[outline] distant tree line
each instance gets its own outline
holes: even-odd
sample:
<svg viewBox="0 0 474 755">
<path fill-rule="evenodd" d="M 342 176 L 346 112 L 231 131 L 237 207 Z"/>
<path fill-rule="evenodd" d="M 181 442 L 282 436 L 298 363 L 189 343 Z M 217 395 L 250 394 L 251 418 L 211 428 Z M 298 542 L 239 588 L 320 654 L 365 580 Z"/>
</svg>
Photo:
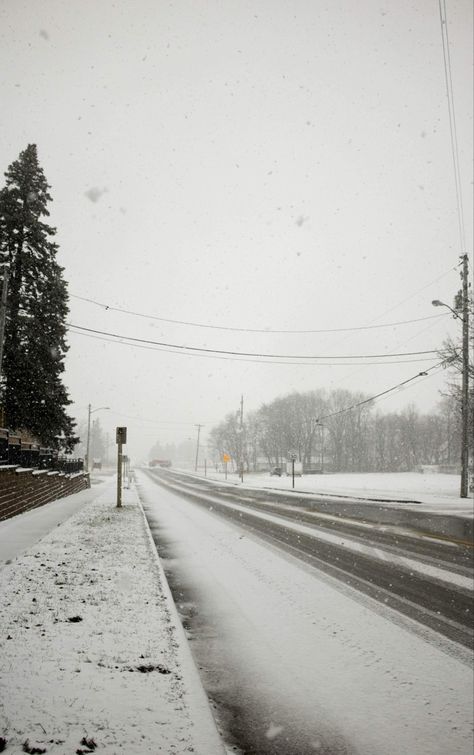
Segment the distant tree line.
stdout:
<svg viewBox="0 0 474 755">
<path fill-rule="evenodd" d="M 223 454 L 229 454 L 235 467 L 242 463 L 247 471 L 257 470 L 263 466 L 281 466 L 293 452 L 308 470 L 342 472 L 394 472 L 409 471 L 421 465 L 460 466 L 462 413 L 461 408 L 462 345 L 460 334 L 457 339 L 447 338 L 439 352 L 442 362 L 448 369 L 448 379 L 435 412 L 423 415 L 412 404 L 401 411 L 384 413 L 362 393 L 345 390 L 315 390 L 302 393 L 296 392 L 278 398 L 247 415 L 244 425 L 241 429 L 239 412 L 230 414 L 210 432 L 210 445 L 214 451 L 216 460 L 222 460 Z M 468 437 L 470 459 L 474 457 L 474 366 L 471 359 L 468 374 Z M 472 326 L 473 298 L 470 290 L 468 302 L 468 315 L 470 323 L 469 349 L 471 354 L 474 346 L 474 330 Z M 453 308 L 454 316 L 462 311 L 462 291 L 454 299 Z M 350 406 L 361 405 L 347 411 Z"/>
<path fill-rule="evenodd" d="M 176 464 L 188 467 L 194 463 L 196 448 L 196 443 L 194 439 L 189 438 L 177 443 L 162 443 L 158 440 L 151 448 L 148 456 L 150 462 L 154 459 L 169 460 Z"/>
<path fill-rule="evenodd" d="M 436 413 L 422 414 L 412 405 L 399 412 L 381 413 L 372 401 L 349 411 L 343 410 L 366 399 L 364 394 L 340 389 L 331 391 L 315 390 L 302 393 L 296 392 L 276 399 L 248 415 L 241 430 L 238 413 L 228 415 L 210 434 L 210 442 L 217 458 L 221 459 L 224 453 L 229 454 L 236 466 L 242 459 L 246 471 L 256 471 L 264 465 L 278 466 L 285 462 L 290 453 L 294 453 L 307 469 L 341 472 L 396 472 L 413 470 L 417 465 L 458 465 L 460 457 L 460 411 L 458 398 L 449 391 L 441 400 Z"/>
</svg>

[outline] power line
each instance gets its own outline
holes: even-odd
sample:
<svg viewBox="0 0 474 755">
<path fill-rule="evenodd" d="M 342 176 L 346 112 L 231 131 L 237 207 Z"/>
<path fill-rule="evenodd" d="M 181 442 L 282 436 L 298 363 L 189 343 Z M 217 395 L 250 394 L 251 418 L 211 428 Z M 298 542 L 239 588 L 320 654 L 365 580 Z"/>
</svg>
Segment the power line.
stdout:
<svg viewBox="0 0 474 755">
<path fill-rule="evenodd" d="M 386 310 L 380 315 L 374 318 L 371 323 L 397 309 L 408 301 L 412 299 L 422 292 L 429 288 L 434 284 L 438 282 L 445 277 L 460 267 L 461 263 L 457 263 L 428 283 L 421 287 L 411 294 L 403 299 L 397 304 L 390 308 Z"/>
<path fill-rule="evenodd" d="M 424 333 L 428 330 L 432 329 L 436 323 L 431 323 L 420 330 L 413 336 L 407 339 L 404 339 L 402 343 L 397 345 L 400 347 L 406 346 L 406 344 L 420 337 Z M 359 363 L 358 367 L 361 366 L 361 369 L 353 370 L 348 374 L 344 376 L 336 382 L 340 383 L 347 380 L 351 378 L 355 375 L 359 374 L 364 371 L 364 367 L 369 363 Z M 356 366 L 357 362 L 353 364 Z"/>
<path fill-rule="evenodd" d="M 71 323 L 67 323 L 67 327 L 90 333 L 120 339 L 125 339 L 129 341 L 157 346 L 161 346 L 192 353 L 197 352 L 243 357 L 273 358 L 284 359 L 374 359 L 404 356 L 413 356 L 433 354 L 438 352 L 435 350 L 429 350 L 388 354 L 350 355 L 306 355 L 262 353 L 252 352 L 242 352 L 184 345 L 139 338 L 97 330 L 77 325 Z"/>
<path fill-rule="evenodd" d="M 451 150 L 453 162 L 457 210 L 459 232 L 461 247 L 461 251 L 465 252 L 465 239 L 464 218 L 462 196 L 462 187 L 459 160 L 459 153 L 453 87 L 451 65 L 448 27 L 446 5 L 445 0 L 439 0 L 439 10 L 443 51 L 443 58 L 449 118 Z"/>
<path fill-rule="evenodd" d="M 121 417 L 142 422 L 149 422 L 153 424 L 165 424 L 178 425 L 193 426 L 196 424 L 192 422 L 176 421 L 153 420 L 146 418 L 138 417 L 126 414 L 122 412 L 111 410 L 111 414 L 115 414 Z"/>
<path fill-rule="evenodd" d="M 324 420 L 333 417 L 349 412 L 353 409 L 371 402 L 400 388 L 406 385 L 419 377 L 426 376 L 430 371 L 435 369 L 446 363 L 446 359 L 436 364 L 396 385 L 368 398 L 356 403 L 351 406 L 323 416 L 319 417 L 318 421 Z"/>
<path fill-rule="evenodd" d="M 150 346 L 134 343 L 130 343 L 125 340 L 114 340 L 114 339 L 74 330 L 70 328 L 70 332 L 80 336 L 103 342 L 111 343 L 146 350 L 191 357 L 223 360 L 227 361 L 266 364 L 298 365 L 311 367 L 330 366 L 377 366 L 394 365 L 410 363 L 431 362 L 433 357 L 412 359 L 372 362 L 319 362 L 316 363 L 312 362 L 281 360 L 241 358 L 224 356 L 216 354 L 196 353 L 187 353 L 166 348 Z"/>
<path fill-rule="evenodd" d="M 152 320 L 163 322 L 170 324 L 224 331 L 269 334 L 310 334 L 344 332 L 349 332 L 376 329 L 399 326 L 447 316 L 446 313 L 408 320 L 382 324 L 342 328 L 318 329 L 286 329 L 256 328 L 243 328 L 227 326 L 223 326 L 180 320 L 147 314 L 106 304 L 89 298 L 71 294 L 70 297 L 93 304 L 108 311 L 112 311 Z"/>
<path fill-rule="evenodd" d="M 433 365 L 432 369 L 435 370 L 429 374 L 424 374 L 428 371 L 419 374 L 422 375 L 420 382 L 423 382 L 428 379 L 442 372 L 446 367 L 445 361 L 441 366 L 437 365 Z M 391 396 L 388 394 L 378 399 L 377 398 L 378 403 L 385 400 Z"/>
</svg>

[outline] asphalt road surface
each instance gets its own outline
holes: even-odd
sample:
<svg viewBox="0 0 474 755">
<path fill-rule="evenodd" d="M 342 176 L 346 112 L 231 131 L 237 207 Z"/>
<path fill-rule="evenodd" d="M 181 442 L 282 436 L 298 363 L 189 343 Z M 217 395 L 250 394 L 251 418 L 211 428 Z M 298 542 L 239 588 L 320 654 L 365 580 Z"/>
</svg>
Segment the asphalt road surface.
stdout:
<svg viewBox="0 0 474 755">
<path fill-rule="evenodd" d="M 441 649 L 444 655 L 466 663 L 472 643 L 472 549 L 468 543 L 417 533 L 396 525 L 379 525 L 362 517 L 333 515 L 327 505 L 304 498 L 287 497 L 267 490 L 253 490 L 216 483 L 173 471 L 153 470 L 146 474 L 169 494 L 196 507 L 238 527 L 244 537 L 266 544 L 271 552 L 280 552 L 293 563 L 324 577 L 346 593 L 360 596 L 373 611 L 391 615 L 391 621 Z M 230 752 L 293 755 L 316 752 L 328 755 L 340 755 L 410 751 L 414 754 L 439 752 L 426 736 L 418 741 L 416 731 L 405 743 L 396 728 L 399 743 L 395 748 L 390 735 L 374 744 L 363 725 L 360 733 L 348 736 L 347 727 L 332 718 L 325 706 L 324 693 L 313 698 L 307 692 L 308 710 L 303 696 L 292 704 L 282 690 L 269 689 L 271 682 L 265 676 L 264 663 L 274 663 L 262 645 L 257 654 L 253 637 L 247 640 L 247 657 L 232 632 L 225 629 L 231 607 L 222 608 L 234 586 L 228 584 L 219 602 L 209 594 L 218 590 L 208 576 L 213 562 L 200 560 L 198 552 L 189 555 L 190 545 L 183 546 L 184 531 L 170 525 L 168 515 L 152 504 L 149 488 L 142 490 L 142 501 L 177 605 L 193 651 Z M 468 752 L 471 744 L 442 743 L 438 736 L 440 750 L 446 746 L 452 752 Z M 239 623 L 239 607 L 233 620 L 232 631 Z M 243 623 L 239 630 L 241 638 L 246 635 Z M 201 548 L 212 548 L 212 539 Z M 188 527 L 196 526 L 191 518 Z"/>
</svg>

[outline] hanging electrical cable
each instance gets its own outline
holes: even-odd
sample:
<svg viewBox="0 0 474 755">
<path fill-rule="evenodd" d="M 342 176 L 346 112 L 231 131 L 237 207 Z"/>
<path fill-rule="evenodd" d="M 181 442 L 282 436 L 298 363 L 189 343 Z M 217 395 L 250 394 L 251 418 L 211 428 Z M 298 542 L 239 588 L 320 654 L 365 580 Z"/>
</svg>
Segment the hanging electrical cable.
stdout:
<svg viewBox="0 0 474 755">
<path fill-rule="evenodd" d="M 446 364 L 446 360 L 442 360 L 436 364 L 417 374 L 375 395 L 365 399 L 350 406 L 329 414 L 319 417 L 318 422 L 352 411 L 354 409 L 371 402 L 394 391 L 399 389 L 420 377 L 427 376 L 429 372 Z"/>
<path fill-rule="evenodd" d="M 358 326 L 343 328 L 315 329 L 291 329 L 283 330 L 268 328 L 244 328 L 214 325 L 189 321 L 167 318 L 143 313 L 106 304 L 89 298 L 71 294 L 71 298 L 93 304 L 107 311 L 111 311 L 166 323 L 170 324 L 224 331 L 269 334 L 308 334 L 346 332 L 360 331 L 393 327 L 446 317 L 447 313 L 406 320 L 375 325 Z"/>
<path fill-rule="evenodd" d="M 69 332 L 84 337 L 103 342 L 112 343 L 150 351 L 157 351 L 161 353 L 168 353 L 183 356 L 212 359 L 216 359 L 228 361 L 264 364 L 296 365 L 313 367 L 330 366 L 332 367 L 337 366 L 378 366 L 395 365 L 411 363 L 432 362 L 432 357 L 423 357 L 412 359 L 400 359 L 387 361 L 369 362 L 371 361 L 357 362 L 309 362 L 289 360 L 261 359 L 241 358 L 234 356 L 224 356 L 219 354 L 199 353 L 191 353 L 150 345 L 128 342 L 125 337 L 119 340 L 114 339 L 83 332 L 79 330 L 74 330 L 74 326 L 69 328 Z"/>
<path fill-rule="evenodd" d="M 451 151 L 453 162 L 455 186 L 456 199 L 459 235 L 461 247 L 463 254 L 465 250 L 465 235 L 464 216 L 462 196 L 462 186 L 460 168 L 455 108 L 451 66 L 448 24 L 446 6 L 445 0 L 438 0 L 442 42 L 443 50 L 443 58 L 449 118 Z"/>
<path fill-rule="evenodd" d="M 415 356 L 433 354 L 438 352 L 435 350 L 428 350 L 408 352 L 403 352 L 391 354 L 366 354 L 344 355 L 311 355 L 244 352 L 229 350 L 190 346 L 127 336 L 123 334 L 119 334 L 102 331 L 81 326 L 70 323 L 67 323 L 67 327 L 85 332 L 117 339 L 124 339 L 128 341 L 158 346 L 162 346 L 186 352 L 197 352 L 218 354 L 241 357 L 275 358 L 286 359 L 308 359 L 312 360 L 329 359 L 339 360 L 346 359 L 383 359 L 393 357 Z"/>
</svg>

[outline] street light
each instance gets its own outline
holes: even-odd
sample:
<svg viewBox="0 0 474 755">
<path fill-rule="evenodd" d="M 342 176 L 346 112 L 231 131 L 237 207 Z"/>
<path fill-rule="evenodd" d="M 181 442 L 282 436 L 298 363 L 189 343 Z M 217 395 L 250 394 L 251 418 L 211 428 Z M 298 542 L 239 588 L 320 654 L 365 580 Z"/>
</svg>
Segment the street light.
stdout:
<svg viewBox="0 0 474 755">
<path fill-rule="evenodd" d="M 462 422 L 461 435 L 461 473 L 460 498 L 468 498 L 469 438 L 469 359 L 468 302 L 467 279 L 467 255 L 463 259 L 464 265 L 463 276 L 462 303 L 462 316 L 447 304 L 437 299 L 432 301 L 433 306 L 443 306 L 447 308 L 452 312 L 455 319 L 461 320 L 462 326 L 462 370 L 461 411 Z"/>
<path fill-rule="evenodd" d="M 455 310 L 447 304 L 437 299 L 432 301 L 432 305 L 436 307 L 438 307 L 442 306 L 446 307 L 453 313 L 453 317 L 456 319 L 463 319 L 456 310 Z"/>
<path fill-rule="evenodd" d="M 90 472 L 89 465 L 90 436 L 91 414 L 96 412 L 100 410 L 108 410 L 111 408 L 107 406 L 91 409 L 91 403 L 88 406 L 88 419 L 87 436 L 86 455 L 85 464 L 86 472 Z"/>
</svg>

